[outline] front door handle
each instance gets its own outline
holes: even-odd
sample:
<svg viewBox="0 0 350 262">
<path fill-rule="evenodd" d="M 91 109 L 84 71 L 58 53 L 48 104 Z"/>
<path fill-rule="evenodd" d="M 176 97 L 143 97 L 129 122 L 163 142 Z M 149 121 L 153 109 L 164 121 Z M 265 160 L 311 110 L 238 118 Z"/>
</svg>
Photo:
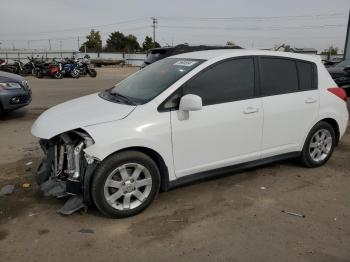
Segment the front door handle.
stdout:
<svg viewBox="0 0 350 262">
<path fill-rule="evenodd" d="M 317 102 L 317 100 L 313 98 L 310 97 L 306 99 L 305 102 L 307 104 L 309 104 Z"/>
<path fill-rule="evenodd" d="M 260 109 L 252 107 L 248 107 L 242 112 L 245 114 L 250 114 L 257 113 L 259 110 Z"/>
</svg>

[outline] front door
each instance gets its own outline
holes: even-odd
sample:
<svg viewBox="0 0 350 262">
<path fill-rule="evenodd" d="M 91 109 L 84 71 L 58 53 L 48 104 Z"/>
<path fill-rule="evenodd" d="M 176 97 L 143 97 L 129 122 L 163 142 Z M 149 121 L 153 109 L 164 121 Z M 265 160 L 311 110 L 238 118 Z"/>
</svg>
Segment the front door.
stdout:
<svg viewBox="0 0 350 262">
<path fill-rule="evenodd" d="M 202 98 L 203 106 L 202 110 L 189 112 L 189 119 L 183 120 L 177 110 L 171 111 L 173 153 L 176 176 L 180 177 L 209 170 L 258 159 L 260 155 L 262 136 L 263 114 L 261 98 L 255 98 L 255 80 L 254 59 L 250 57 L 243 57 L 224 61 L 214 65 L 200 73 L 182 87 L 182 94 L 195 94 Z"/>
</svg>

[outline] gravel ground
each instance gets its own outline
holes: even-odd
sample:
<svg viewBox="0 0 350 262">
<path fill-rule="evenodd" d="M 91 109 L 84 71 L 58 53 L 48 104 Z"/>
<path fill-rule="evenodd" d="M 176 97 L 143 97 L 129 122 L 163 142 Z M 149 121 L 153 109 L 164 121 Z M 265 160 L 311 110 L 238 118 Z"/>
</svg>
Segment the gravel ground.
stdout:
<svg viewBox="0 0 350 262">
<path fill-rule="evenodd" d="M 42 197 L 33 180 L 33 175 L 42 155 L 36 138 L 31 136 L 30 128 L 34 120 L 46 109 L 63 101 L 105 89 L 124 78 L 136 70 L 131 68 L 99 68 L 97 78 L 64 79 L 60 80 L 27 78 L 33 91 L 33 103 L 26 108 L 10 113 L 0 120 L 0 187 L 12 183 L 16 186 L 12 195 L 0 197 L 0 261 L 190 261 L 332 261 L 341 262 L 350 261 L 350 132 L 349 128 L 328 164 L 318 169 L 308 169 L 300 166 L 294 161 L 285 161 L 212 180 L 179 188 L 159 195 L 156 201 L 144 212 L 132 218 L 113 220 L 102 217 L 94 208 L 90 208 L 87 213 L 77 213 L 66 218 L 55 213 L 65 201 Z M 283 209 L 305 215 L 305 219 L 281 212 Z M 22 186 L 26 183 L 30 183 L 29 189 Z"/>
</svg>

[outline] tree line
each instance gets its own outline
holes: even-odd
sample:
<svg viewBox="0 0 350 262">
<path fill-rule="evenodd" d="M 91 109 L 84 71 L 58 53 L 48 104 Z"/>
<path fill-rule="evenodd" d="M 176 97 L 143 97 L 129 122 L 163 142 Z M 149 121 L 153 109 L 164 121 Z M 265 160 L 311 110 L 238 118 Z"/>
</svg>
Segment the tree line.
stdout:
<svg viewBox="0 0 350 262">
<path fill-rule="evenodd" d="M 86 36 L 86 40 L 80 47 L 79 51 L 84 52 L 126 52 L 131 53 L 141 51 L 146 51 L 150 49 L 160 47 L 159 43 L 153 41 L 152 37 L 146 36 L 141 46 L 139 43 L 137 37 L 131 34 L 125 35 L 121 32 L 117 31 L 110 33 L 106 41 L 106 45 L 103 46 L 101 36 L 99 31 L 92 29 L 89 35 Z"/>
</svg>

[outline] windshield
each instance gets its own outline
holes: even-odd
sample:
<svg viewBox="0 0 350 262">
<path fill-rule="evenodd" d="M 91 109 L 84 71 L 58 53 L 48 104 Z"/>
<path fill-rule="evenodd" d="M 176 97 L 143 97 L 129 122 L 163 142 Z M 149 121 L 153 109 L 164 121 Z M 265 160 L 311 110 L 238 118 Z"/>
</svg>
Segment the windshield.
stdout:
<svg viewBox="0 0 350 262">
<path fill-rule="evenodd" d="M 335 67 L 340 68 L 344 68 L 348 66 L 350 66 L 350 59 L 346 59 L 348 60 L 345 60 L 341 62 L 336 65 L 335 66 Z"/>
<path fill-rule="evenodd" d="M 205 60 L 191 59 L 167 58 L 150 65 L 139 71 L 116 85 L 108 91 L 110 95 L 115 96 L 123 97 L 136 104 L 142 104 L 151 100 L 165 90 L 171 85 L 202 63 Z"/>
</svg>

